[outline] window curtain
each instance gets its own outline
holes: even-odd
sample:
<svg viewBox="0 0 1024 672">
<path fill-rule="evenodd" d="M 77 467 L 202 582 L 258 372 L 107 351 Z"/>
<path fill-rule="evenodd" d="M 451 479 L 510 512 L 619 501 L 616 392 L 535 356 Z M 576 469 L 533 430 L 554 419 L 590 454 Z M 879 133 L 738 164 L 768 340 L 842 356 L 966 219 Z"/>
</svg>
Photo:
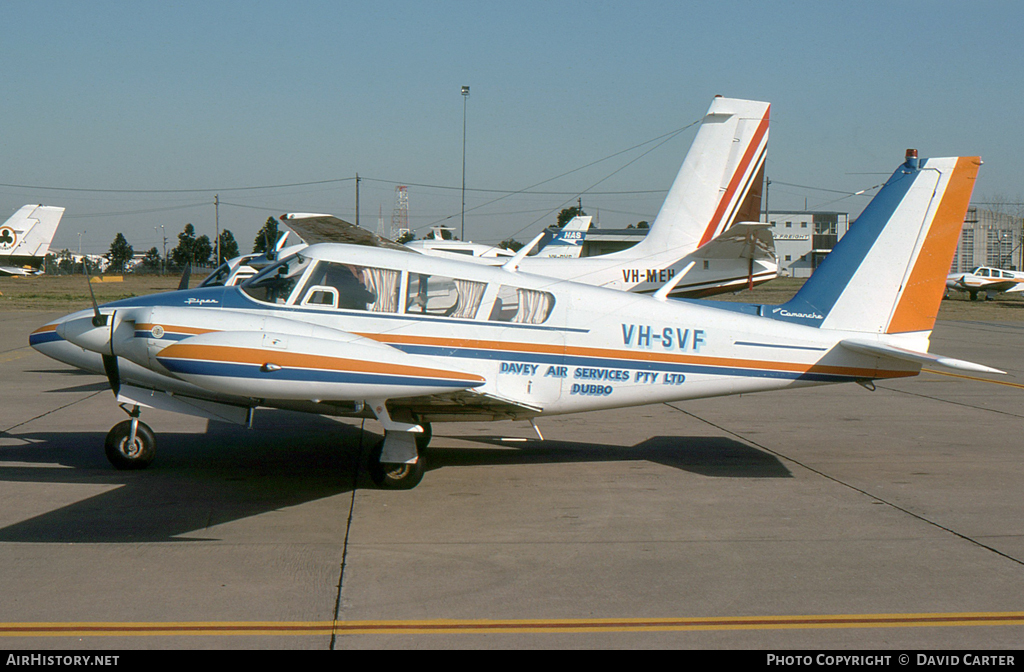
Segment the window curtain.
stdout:
<svg viewBox="0 0 1024 672">
<path fill-rule="evenodd" d="M 398 311 L 398 284 L 400 275 L 398 271 L 386 269 L 372 268 L 364 268 L 362 273 L 364 285 L 377 296 L 373 304 L 367 309 L 372 312 L 384 312 L 393 313 Z"/>
</svg>

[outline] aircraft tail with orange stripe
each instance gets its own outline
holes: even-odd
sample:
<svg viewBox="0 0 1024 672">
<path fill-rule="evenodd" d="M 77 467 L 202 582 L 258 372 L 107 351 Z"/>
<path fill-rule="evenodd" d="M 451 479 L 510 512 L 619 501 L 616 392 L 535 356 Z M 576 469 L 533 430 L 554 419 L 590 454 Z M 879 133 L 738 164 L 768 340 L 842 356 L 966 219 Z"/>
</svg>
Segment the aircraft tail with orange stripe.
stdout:
<svg viewBox="0 0 1024 672">
<path fill-rule="evenodd" d="M 919 160 L 916 150 L 908 150 L 906 161 L 900 166 L 792 300 L 771 310 L 772 318 L 837 330 L 893 335 L 917 333 L 926 337 L 934 325 L 945 288 L 945 281 L 958 241 L 981 161 L 976 157 L 960 157 Z"/>
<path fill-rule="evenodd" d="M 658 214 L 644 240 L 629 250 L 632 256 L 645 256 L 673 250 L 695 250 L 722 233 L 731 225 L 740 221 L 758 221 L 769 126 L 770 104 L 766 102 L 727 98 L 717 96 L 712 103 Z"/>
</svg>

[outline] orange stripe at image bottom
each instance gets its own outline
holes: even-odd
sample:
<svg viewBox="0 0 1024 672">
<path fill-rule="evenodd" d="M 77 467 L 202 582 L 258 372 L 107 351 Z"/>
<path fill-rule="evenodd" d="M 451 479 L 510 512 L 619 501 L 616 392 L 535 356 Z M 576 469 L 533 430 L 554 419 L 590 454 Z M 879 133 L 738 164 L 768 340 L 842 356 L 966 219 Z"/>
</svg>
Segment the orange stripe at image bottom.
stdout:
<svg viewBox="0 0 1024 672">
<path fill-rule="evenodd" d="M 942 613 L 684 618 L 566 619 L 376 621 L 254 622 L 203 622 L 133 623 L 127 622 L 11 623 L 0 624 L 0 637 L 125 636 L 287 636 L 403 634 L 562 633 L 786 629 L 1001 626 L 1024 626 L 1024 612 Z"/>
</svg>

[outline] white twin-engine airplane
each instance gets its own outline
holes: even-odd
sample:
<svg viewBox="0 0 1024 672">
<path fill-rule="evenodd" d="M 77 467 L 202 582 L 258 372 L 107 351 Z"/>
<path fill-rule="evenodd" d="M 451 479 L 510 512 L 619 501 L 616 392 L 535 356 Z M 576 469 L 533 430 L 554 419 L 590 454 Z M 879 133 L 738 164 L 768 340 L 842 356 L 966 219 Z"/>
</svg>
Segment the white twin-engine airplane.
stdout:
<svg viewBox="0 0 1024 672">
<path fill-rule="evenodd" d="M 29 343 L 41 353 L 86 369 L 98 360 L 129 419 L 115 426 L 106 437 L 106 455 L 117 468 L 143 468 L 154 458 L 155 435 L 138 417 L 145 406 L 247 424 L 258 407 L 376 418 L 386 432 L 370 456 L 370 474 L 381 487 L 410 488 L 421 480 L 433 421 L 532 419 L 543 416 L 841 382 L 857 382 L 871 389 L 873 380 L 917 375 L 924 364 L 998 374 L 996 369 L 927 353 L 929 338 L 943 294 L 944 282 L 981 161 L 976 158 L 906 159 L 792 301 L 779 306 L 668 299 L 680 274 L 650 297 L 520 272 L 521 256 L 498 268 L 393 250 L 341 244 L 315 244 L 268 267 L 238 287 L 201 288 L 128 299 L 72 314 L 33 331 Z"/>
<path fill-rule="evenodd" d="M 0 276 L 19 276 L 36 275 L 42 273 L 42 265 L 65 209 L 60 207 L 37 205 L 25 205 L 0 226 Z"/>
<path fill-rule="evenodd" d="M 946 288 L 969 293 L 971 300 L 976 300 L 979 293 L 983 293 L 986 299 L 990 299 L 998 293 L 1012 293 L 1024 291 L 1024 273 L 983 266 L 975 268 L 968 273 L 955 273 L 947 275 Z"/>
<path fill-rule="evenodd" d="M 579 257 L 579 246 L 574 253 L 556 253 L 559 247 L 572 250 L 565 239 L 548 245 L 542 253 L 524 258 L 519 265 L 521 271 L 598 286 L 641 293 L 653 293 L 668 280 L 676 280 L 671 297 L 697 297 L 746 289 L 777 277 L 778 269 L 773 240 L 767 223 L 758 223 L 768 135 L 770 103 L 716 97 L 708 110 L 664 202 L 645 239 L 626 250 L 592 257 Z M 308 242 L 346 242 L 331 236 L 338 234 L 348 236 L 355 227 L 329 214 L 296 213 L 283 215 L 281 221 Z M 455 259 L 457 251 L 448 246 L 417 241 L 409 246 L 420 252 Z M 463 257 L 481 264 L 502 265 L 509 259 L 493 254 L 471 254 Z M 567 236 L 583 237 L 573 229 L 563 230 Z M 486 246 L 463 243 L 467 251 Z M 539 235 L 526 248 L 539 242 Z"/>
</svg>

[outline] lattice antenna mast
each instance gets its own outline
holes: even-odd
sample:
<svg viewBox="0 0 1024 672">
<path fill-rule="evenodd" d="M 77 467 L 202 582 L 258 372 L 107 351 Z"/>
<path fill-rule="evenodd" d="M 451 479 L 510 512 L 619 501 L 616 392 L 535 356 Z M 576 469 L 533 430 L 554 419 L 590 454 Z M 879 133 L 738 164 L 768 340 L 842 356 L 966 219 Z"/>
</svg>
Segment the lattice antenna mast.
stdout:
<svg viewBox="0 0 1024 672">
<path fill-rule="evenodd" d="M 403 234 L 409 231 L 409 221 L 408 214 L 409 210 L 408 191 L 408 186 L 396 186 L 395 191 L 396 200 L 392 215 L 391 232 L 390 239 L 395 240 Z"/>
</svg>

